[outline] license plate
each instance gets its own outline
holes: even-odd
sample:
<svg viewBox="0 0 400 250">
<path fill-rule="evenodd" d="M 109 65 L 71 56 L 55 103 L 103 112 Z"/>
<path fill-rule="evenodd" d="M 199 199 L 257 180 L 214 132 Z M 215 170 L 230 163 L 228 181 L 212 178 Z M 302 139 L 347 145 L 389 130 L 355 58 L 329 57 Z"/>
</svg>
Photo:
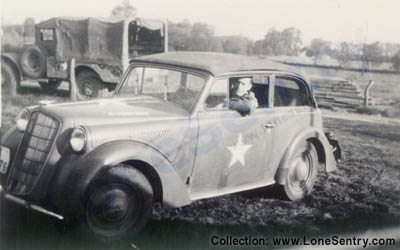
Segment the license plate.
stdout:
<svg viewBox="0 0 400 250">
<path fill-rule="evenodd" d="M 0 173 L 5 174 L 7 171 L 10 160 L 10 149 L 6 147 L 2 146 L 0 146 Z"/>
</svg>

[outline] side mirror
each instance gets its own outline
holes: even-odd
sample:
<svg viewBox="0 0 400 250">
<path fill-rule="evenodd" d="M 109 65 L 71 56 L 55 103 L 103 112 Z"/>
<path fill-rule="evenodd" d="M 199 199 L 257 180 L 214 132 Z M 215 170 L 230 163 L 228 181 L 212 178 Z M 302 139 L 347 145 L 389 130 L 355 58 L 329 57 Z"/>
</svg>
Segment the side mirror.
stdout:
<svg viewBox="0 0 400 250">
<path fill-rule="evenodd" d="M 252 110 L 251 109 L 250 103 L 247 102 L 243 100 L 236 98 L 231 98 L 229 101 L 229 109 L 234 110 L 235 110 L 238 112 L 243 116 L 249 115 L 250 114 Z"/>
</svg>

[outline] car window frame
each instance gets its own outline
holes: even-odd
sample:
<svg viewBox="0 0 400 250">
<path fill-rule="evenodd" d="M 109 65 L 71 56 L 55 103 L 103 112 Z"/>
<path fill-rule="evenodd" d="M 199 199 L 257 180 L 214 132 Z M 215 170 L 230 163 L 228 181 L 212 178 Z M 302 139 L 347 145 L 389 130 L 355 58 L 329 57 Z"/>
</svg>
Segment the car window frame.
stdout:
<svg viewBox="0 0 400 250">
<path fill-rule="evenodd" d="M 310 107 L 315 108 L 316 106 L 315 100 L 313 94 L 310 84 L 304 79 L 301 77 L 289 73 L 281 72 L 276 72 L 271 80 L 272 84 L 270 84 L 272 88 L 272 92 L 271 97 L 272 97 L 272 101 L 271 103 L 273 108 L 287 108 Z M 304 89 L 306 90 L 307 94 L 310 99 L 310 105 L 288 106 L 276 106 L 274 105 L 275 99 L 275 91 L 276 77 L 286 78 L 287 79 L 295 81 L 297 84 L 301 84 Z"/>
<path fill-rule="evenodd" d="M 147 67 L 158 68 L 162 69 L 178 71 L 182 73 L 192 74 L 196 76 L 200 77 L 204 79 L 204 83 L 197 98 L 193 103 L 192 110 L 188 112 L 189 117 L 193 118 L 197 112 L 199 108 L 198 108 L 200 101 L 201 103 L 202 98 L 212 76 L 208 72 L 200 70 L 192 69 L 193 68 L 172 65 L 160 63 L 135 62 L 134 62 L 131 62 L 118 83 L 113 93 L 113 97 L 117 97 L 118 99 L 118 94 L 124 83 L 128 78 L 131 71 L 136 67 Z"/>
<path fill-rule="evenodd" d="M 229 79 L 232 78 L 241 78 L 257 76 L 265 76 L 269 78 L 268 90 L 269 92 L 268 102 L 268 106 L 266 107 L 257 107 L 254 111 L 261 110 L 271 109 L 273 106 L 271 102 L 273 99 L 271 95 L 272 87 L 272 79 L 274 76 L 274 72 L 266 71 L 257 71 L 255 72 L 238 73 L 230 74 L 225 74 L 221 76 L 214 77 L 211 81 L 211 82 L 207 89 L 205 89 L 206 93 L 201 105 L 202 106 L 202 110 L 206 112 L 210 112 L 223 111 L 230 110 L 229 107 L 225 107 L 216 109 L 212 108 L 206 108 L 206 103 L 205 103 L 207 99 L 211 89 L 214 83 L 219 80 L 228 79 L 228 85 L 229 83 Z M 229 85 L 228 88 L 228 100 L 230 99 L 229 92 Z"/>
</svg>

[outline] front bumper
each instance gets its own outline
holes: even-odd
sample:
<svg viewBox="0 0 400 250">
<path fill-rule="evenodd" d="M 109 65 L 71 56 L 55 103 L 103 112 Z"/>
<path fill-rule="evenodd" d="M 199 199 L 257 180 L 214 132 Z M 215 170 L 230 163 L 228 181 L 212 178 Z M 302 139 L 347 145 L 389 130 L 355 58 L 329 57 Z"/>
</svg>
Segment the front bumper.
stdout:
<svg viewBox="0 0 400 250">
<path fill-rule="evenodd" d="M 7 193 L 3 190 L 2 186 L 0 184 L 0 197 L 5 199 L 7 200 L 23 206 L 28 209 L 29 209 L 46 214 L 47 215 L 54 217 L 60 220 L 63 220 L 64 218 L 63 216 L 48 210 L 42 207 L 35 204 L 33 204 L 18 197 Z"/>
</svg>

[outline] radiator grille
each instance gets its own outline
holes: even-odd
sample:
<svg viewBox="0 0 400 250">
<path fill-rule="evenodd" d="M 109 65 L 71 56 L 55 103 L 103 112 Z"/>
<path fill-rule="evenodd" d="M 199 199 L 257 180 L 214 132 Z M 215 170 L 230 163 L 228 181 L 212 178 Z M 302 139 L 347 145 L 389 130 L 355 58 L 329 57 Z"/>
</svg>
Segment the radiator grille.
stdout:
<svg viewBox="0 0 400 250">
<path fill-rule="evenodd" d="M 10 193 L 21 194 L 26 194 L 30 192 L 44 169 L 47 159 L 60 125 L 59 121 L 40 112 L 33 112 L 31 117 L 21 143 L 18 149 L 11 173 L 8 179 L 8 183 L 7 188 Z"/>
</svg>

